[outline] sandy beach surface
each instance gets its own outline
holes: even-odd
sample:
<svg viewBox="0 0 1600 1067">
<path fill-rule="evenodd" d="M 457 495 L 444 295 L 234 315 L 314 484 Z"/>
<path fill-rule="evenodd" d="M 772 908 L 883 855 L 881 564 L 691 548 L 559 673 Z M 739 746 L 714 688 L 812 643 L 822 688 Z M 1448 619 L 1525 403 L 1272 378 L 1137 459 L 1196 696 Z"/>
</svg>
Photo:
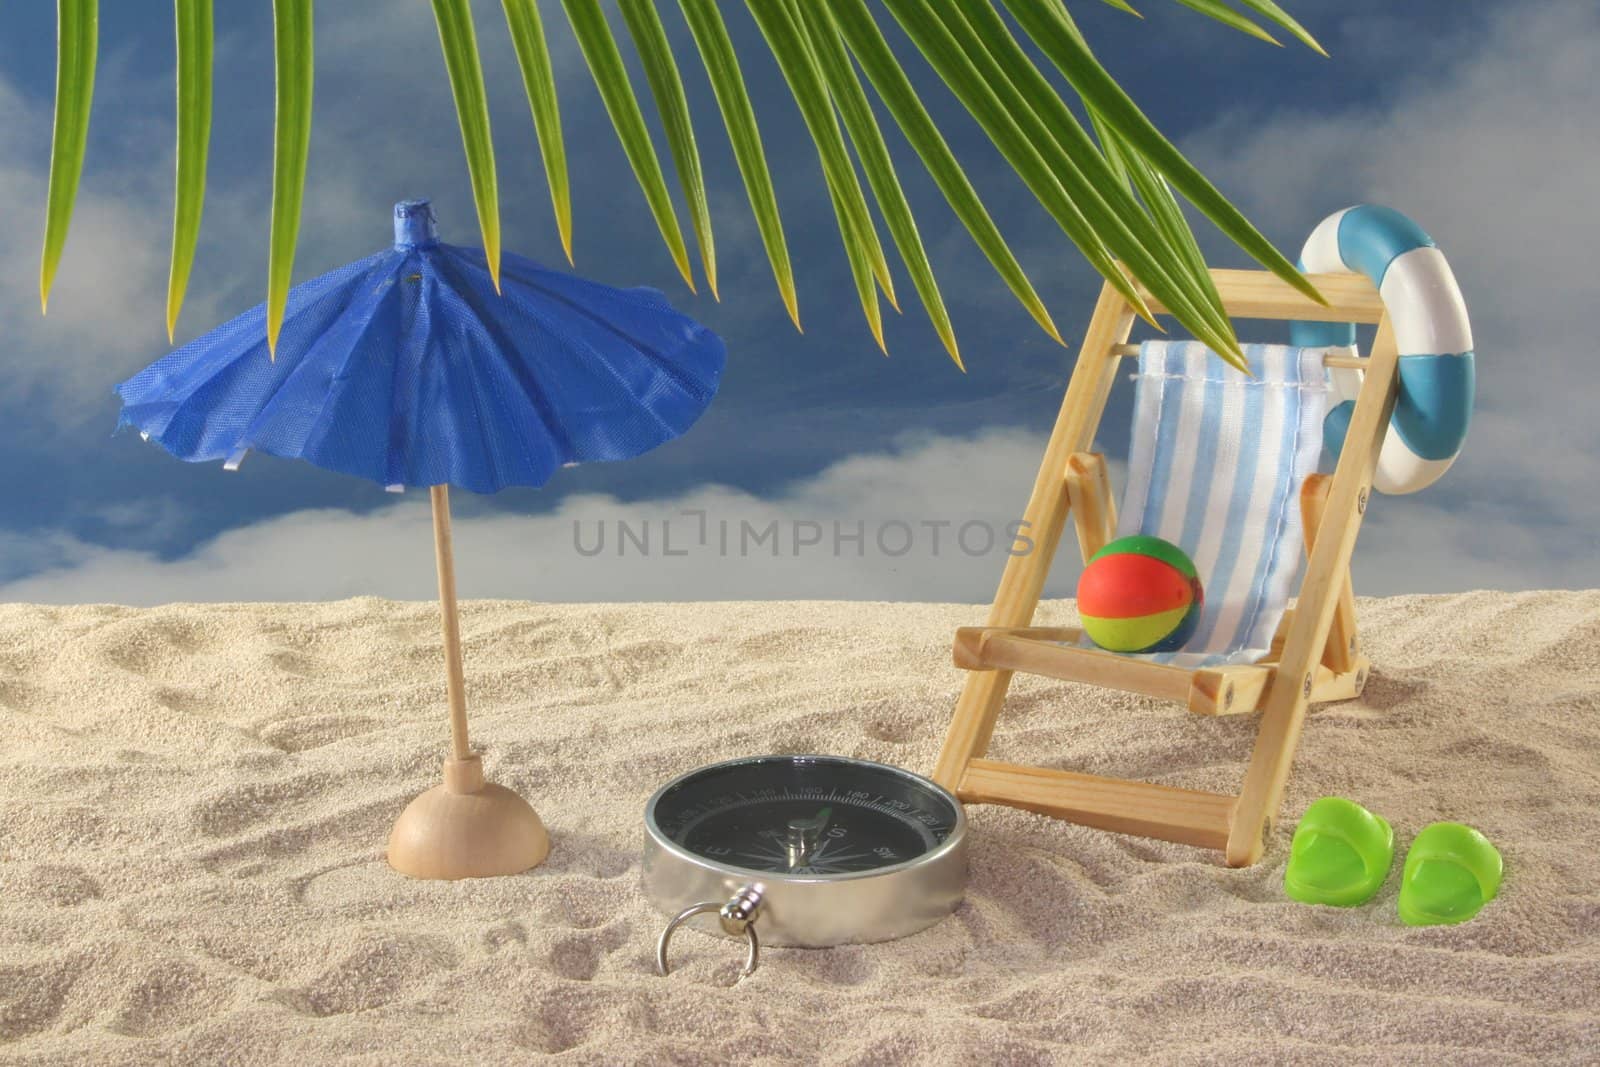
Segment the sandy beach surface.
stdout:
<svg viewBox="0 0 1600 1067">
<path fill-rule="evenodd" d="M 1600 1063 L 1600 591 L 1363 599 L 1358 607 L 1375 674 L 1362 699 L 1316 712 L 1305 732 L 1281 822 L 1260 865 L 1231 871 L 1213 853 L 1099 832 L 1008 809 L 973 806 L 969 896 L 953 917 L 902 942 L 821 950 L 769 949 L 756 976 L 737 984 L 738 945 L 690 931 L 677 940 L 671 978 L 652 973 L 653 943 L 662 923 L 638 891 L 644 801 L 666 779 L 712 760 L 769 752 L 834 752 L 930 771 L 962 679 L 948 656 L 954 627 L 983 621 L 981 606 L 793 602 L 592 606 L 470 601 L 462 614 L 474 736 L 491 777 L 530 798 L 554 835 L 549 862 L 525 876 L 451 883 L 408 881 L 383 862 L 387 829 L 410 797 L 435 783 L 447 740 L 437 607 L 368 599 L 309 605 L 0 606 L 0 1064 L 518 1063 L 556 1054 L 569 1063 L 1047 1063 L 1051 1062 L 1408 1063 Z M 1280 885 L 1297 814 L 1323 793 L 1356 798 L 1394 823 L 1401 851 L 1428 821 L 1459 818 L 1484 830 L 1506 857 L 1503 895 L 1460 927 L 1406 928 L 1395 914 L 1398 867 L 1373 903 L 1350 911 L 1290 903 Z M 1235 792 L 1256 719 L 1204 720 L 1169 705 L 1077 685 L 1020 678 L 990 750 L 995 757 Z M 1072 604 L 1049 602 L 1040 623 L 1071 624 Z"/>
</svg>

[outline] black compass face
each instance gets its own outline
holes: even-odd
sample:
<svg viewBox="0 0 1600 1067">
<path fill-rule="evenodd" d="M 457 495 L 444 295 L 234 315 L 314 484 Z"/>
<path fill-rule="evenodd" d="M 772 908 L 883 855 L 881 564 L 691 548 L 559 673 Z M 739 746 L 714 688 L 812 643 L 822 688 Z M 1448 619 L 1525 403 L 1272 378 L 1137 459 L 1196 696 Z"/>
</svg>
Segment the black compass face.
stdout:
<svg viewBox="0 0 1600 1067">
<path fill-rule="evenodd" d="M 720 866 L 799 877 L 837 875 L 874 870 L 911 861 L 941 846 L 955 830 L 960 812 L 947 796 L 913 775 L 886 766 L 834 757 L 769 757 L 703 769 L 665 790 L 651 813 L 662 832 L 681 847 Z"/>
</svg>

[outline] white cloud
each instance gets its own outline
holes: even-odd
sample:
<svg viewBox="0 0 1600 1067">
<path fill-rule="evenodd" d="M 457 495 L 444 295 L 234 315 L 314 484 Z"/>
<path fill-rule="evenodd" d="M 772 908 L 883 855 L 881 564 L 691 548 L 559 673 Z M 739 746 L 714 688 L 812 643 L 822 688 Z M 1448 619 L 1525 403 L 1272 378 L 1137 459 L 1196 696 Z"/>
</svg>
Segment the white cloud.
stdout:
<svg viewBox="0 0 1600 1067">
<path fill-rule="evenodd" d="M 1045 442 L 1040 435 L 1001 430 L 966 438 L 909 438 L 896 452 L 850 457 L 771 499 L 712 485 L 671 499 L 626 503 L 604 496 L 573 496 L 548 515 L 479 514 L 463 493 L 456 497 L 455 545 L 461 596 L 563 601 L 806 598 L 986 601 L 1005 562 L 1006 525 L 1020 517 Z M 366 594 L 420 600 L 435 595 L 430 517 L 425 495 L 409 492 L 400 503 L 363 516 L 335 509 L 297 512 L 230 531 L 177 560 L 164 560 L 145 552 L 90 545 L 65 535 L 33 540 L 28 551 L 51 568 L 0 588 L 0 601 L 153 603 L 175 601 L 314 600 Z M 1070 593 L 1078 570 L 1070 547 L 1051 589 Z M 705 512 L 706 545 L 697 543 L 702 525 L 695 512 Z"/>
<path fill-rule="evenodd" d="M 1363 550 L 1415 558 L 1416 569 L 1397 578 L 1393 591 L 1490 585 L 1593 585 L 1593 531 L 1600 526 L 1600 502 L 1593 491 L 1600 468 L 1600 421 L 1596 417 L 1593 249 L 1600 246 L 1600 211 L 1593 210 L 1595 176 L 1600 173 L 1600 78 L 1600 8 L 1586 4 L 1530 4 L 1429 40 L 1421 62 L 1395 62 L 1393 77 L 1376 102 L 1338 113 L 1293 114 L 1249 108 L 1223 118 L 1184 147 L 1255 220 L 1291 248 L 1326 213 L 1360 201 L 1388 204 L 1412 215 L 1441 243 L 1461 284 L 1473 319 L 1479 371 L 1478 412 L 1463 454 L 1447 478 L 1422 496 L 1382 502 Z M 1390 22 L 1379 18 L 1368 27 L 1375 47 L 1396 51 Z"/>
<path fill-rule="evenodd" d="M 559 601 L 826 599 L 989 602 L 1011 543 L 1007 526 L 1020 519 L 1045 442 L 1042 434 L 992 430 L 973 437 L 909 437 L 894 451 L 848 458 L 768 499 L 714 485 L 671 498 L 630 502 L 594 495 L 570 497 L 549 515 L 481 513 L 468 495 L 457 494 L 454 538 L 461 596 Z M 0 557 L 21 552 L 37 573 L 0 587 L 0 601 L 158 603 L 177 601 L 319 600 L 358 595 L 427 600 L 436 594 L 430 517 L 425 495 L 413 492 L 392 506 L 364 515 L 333 509 L 300 511 L 232 530 L 177 559 L 93 545 L 63 534 L 0 546 Z M 1526 563 L 1539 550 L 1537 535 L 1514 527 L 1487 543 L 1482 532 L 1491 504 L 1454 515 L 1427 508 L 1383 515 L 1370 523 L 1357 556 L 1358 589 L 1364 594 L 1522 586 L 1583 584 L 1554 560 L 1548 568 Z M 1070 529 L 1061 544 L 1045 595 L 1071 596 L 1081 567 Z M 1124 480 L 1116 463 L 1112 482 Z"/>
<path fill-rule="evenodd" d="M 171 193 L 164 188 L 158 201 L 154 182 L 119 186 L 93 168 L 85 175 L 52 295 L 50 316 L 41 317 L 39 302 L 39 255 L 48 176 L 45 149 L 50 143 L 50 110 L 24 98 L 10 83 L 0 77 L 0 202 L 8 206 L 0 216 L 0 246 L 8 250 L 0 259 L 0 322 L 6 323 L 8 401 L 27 404 L 43 398 L 58 407 L 63 397 L 88 395 L 103 404 L 107 385 L 96 372 L 105 366 L 105 353 L 125 348 L 130 322 L 159 324 L 165 302 L 167 234 L 163 211 L 152 206 L 169 202 Z M 92 127 L 91 137 L 104 133 L 99 125 Z"/>
</svg>

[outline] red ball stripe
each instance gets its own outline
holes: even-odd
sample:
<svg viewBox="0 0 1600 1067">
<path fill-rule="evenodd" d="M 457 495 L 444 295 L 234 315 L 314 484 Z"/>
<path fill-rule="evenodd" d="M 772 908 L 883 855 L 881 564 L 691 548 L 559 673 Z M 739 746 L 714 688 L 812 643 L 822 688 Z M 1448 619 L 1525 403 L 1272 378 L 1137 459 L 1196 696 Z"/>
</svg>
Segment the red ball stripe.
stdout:
<svg viewBox="0 0 1600 1067">
<path fill-rule="evenodd" d="M 1086 568 L 1078 584 L 1078 607 L 1081 614 L 1099 618 L 1134 618 L 1166 612 L 1186 607 L 1193 602 L 1193 586 L 1188 578 L 1165 561 L 1138 554 L 1118 554 L 1099 558 Z"/>
</svg>

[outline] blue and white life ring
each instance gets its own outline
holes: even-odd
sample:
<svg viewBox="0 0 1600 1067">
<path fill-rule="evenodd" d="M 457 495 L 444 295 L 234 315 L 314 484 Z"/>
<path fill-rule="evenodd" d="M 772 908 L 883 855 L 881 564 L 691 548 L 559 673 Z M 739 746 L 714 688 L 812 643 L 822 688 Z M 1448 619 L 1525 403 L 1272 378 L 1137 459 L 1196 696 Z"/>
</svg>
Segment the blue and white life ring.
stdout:
<svg viewBox="0 0 1600 1067">
<path fill-rule="evenodd" d="M 1466 307 L 1448 262 L 1429 236 L 1409 218 L 1389 208 L 1364 204 L 1337 212 L 1318 225 L 1303 247 L 1300 268 L 1309 273 L 1361 273 L 1378 287 L 1395 333 L 1399 351 L 1397 401 L 1379 457 L 1374 486 L 1386 494 L 1405 494 L 1424 489 L 1444 474 L 1460 451 L 1473 410 L 1475 387 L 1473 340 Z M 1352 369 L 1329 369 L 1332 397 L 1324 425 L 1325 444 L 1336 457 L 1342 446 L 1364 372 Z M 1356 342 L 1355 324 L 1296 322 L 1291 325 L 1291 343 L 1306 347 L 1327 347 L 1354 355 Z"/>
</svg>

